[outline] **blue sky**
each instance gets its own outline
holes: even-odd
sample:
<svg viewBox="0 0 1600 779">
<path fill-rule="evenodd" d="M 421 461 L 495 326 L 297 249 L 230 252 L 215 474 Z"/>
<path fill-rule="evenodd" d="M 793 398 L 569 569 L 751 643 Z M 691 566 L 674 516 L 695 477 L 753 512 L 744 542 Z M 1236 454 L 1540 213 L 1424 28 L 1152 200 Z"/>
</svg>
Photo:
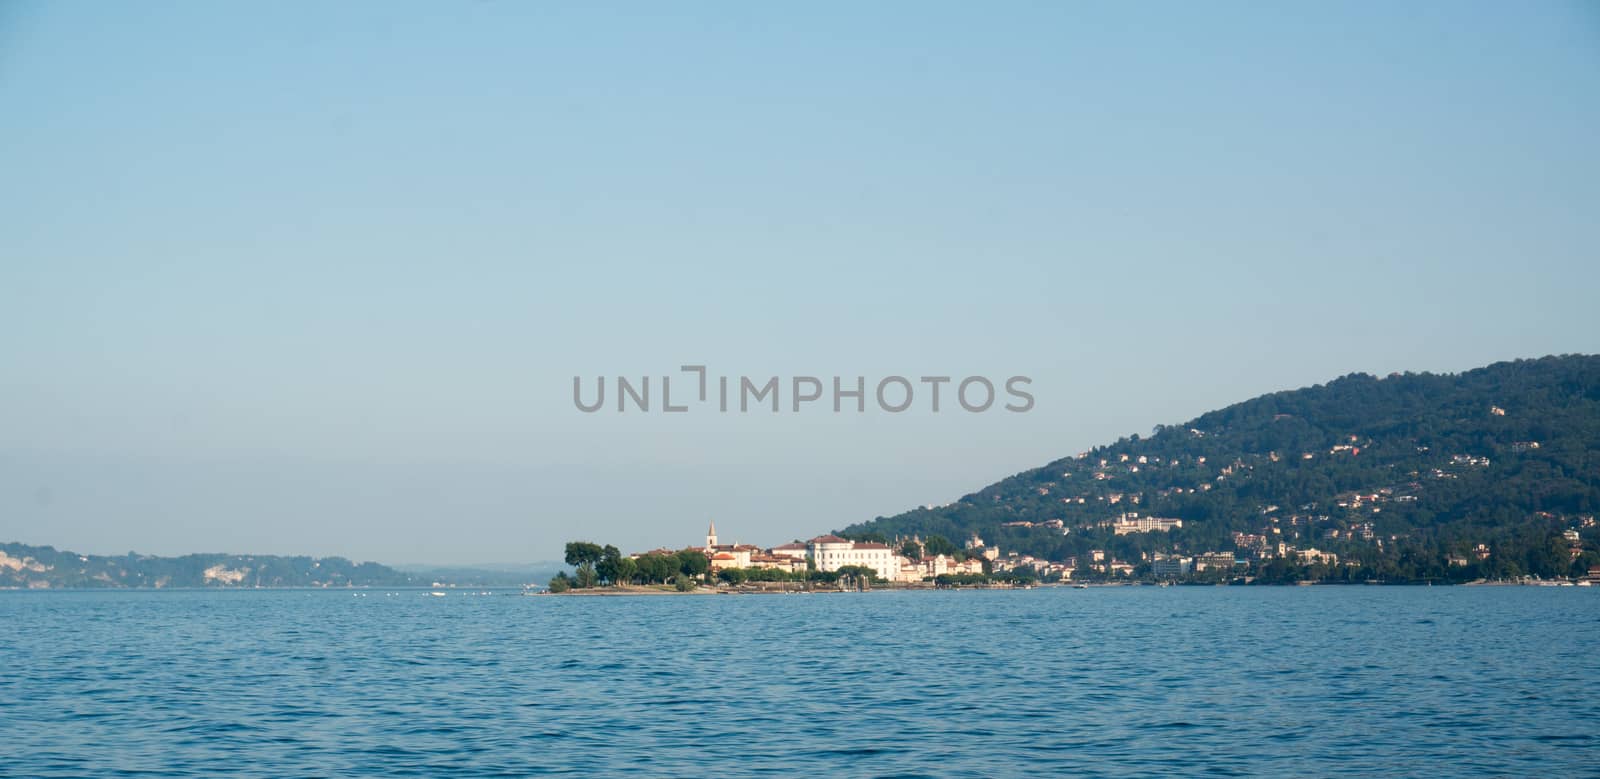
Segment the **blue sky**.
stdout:
<svg viewBox="0 0 1600 779">
<path fill-rule="evenodd" d="M 636 549 L 693 541 L 713 517 L 727 539 L 773 544 L 963 494 L 1020 469 L 1266 392 L 1314 384 L 1352 371 L 1460 370 L 1511 358 L 1600 350 L 1600 154 L 1600 11 L 1584 3 L 997 3 L 345 3 L 6 3 L 0 19 L 0 538 L 101 553 L 217 551 L 334 554 L 399 563 L 546 560 L 576 536 Z M 572 376 L 659 375 L 702 362 L 716 375 L 1031 375 L 1038 406 L 1029 414 L 578 414 L 570 400 Z"/>
</svg>

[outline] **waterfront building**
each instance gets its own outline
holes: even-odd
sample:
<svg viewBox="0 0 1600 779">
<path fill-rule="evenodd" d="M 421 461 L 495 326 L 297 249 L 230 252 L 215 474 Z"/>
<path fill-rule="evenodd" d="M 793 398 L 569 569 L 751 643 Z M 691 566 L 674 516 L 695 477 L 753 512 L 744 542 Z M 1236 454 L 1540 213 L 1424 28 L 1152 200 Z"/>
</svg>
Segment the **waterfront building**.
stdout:
<svg viewBox="0 0 1600 779">
<path fill-rule="evenodd" d="M 1184 576 L 1190 573 L 1193 568 L 1194 559 L 1188 557 L 1174 556 L 1159 556 L 1151 562 L 1152 575 L 1158 578 L 1174 578 Z"/>
<path fill-rule="evenodd" d="M 1233 552 L 1209 552 L 1198 555 L 1194 558 L 1194 567 L 1196 571 L 1217 570 L 1229 571 L 1238 563 Z"/>
<path fill-rule="evenodd" d="M 845 566 L 864 566 L 873 569 L 880 578 L 892 581 L 897 579 L 901 571 L 901 558 L 886 544 L 874 542 L 856 542 L 833 535 L 822 535 L 807 541 L 807 552 L 819 571 L 834 571 Z"/>
</svg>

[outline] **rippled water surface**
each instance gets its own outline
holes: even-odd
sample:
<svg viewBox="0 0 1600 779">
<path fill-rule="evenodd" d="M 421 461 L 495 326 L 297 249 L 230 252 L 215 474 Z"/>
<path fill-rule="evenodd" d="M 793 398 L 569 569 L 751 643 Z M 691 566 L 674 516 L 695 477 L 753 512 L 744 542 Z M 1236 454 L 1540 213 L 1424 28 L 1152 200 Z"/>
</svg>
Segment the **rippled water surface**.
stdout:
<svg viewBox="0 0 1600 779">
<path fill-rule="evenodd" d="M 1142 588 L 765 596 L 641 597 L 527 597 L 284 591 L 206 592 L 0 592 L 0 774 L 11 776 L 516 776 L 554 774 L 664 776 L 820 774 L 833 776 L 1272 775 L 1576 776 L 1600 773 L 1600 588 Z"/>
</svg>

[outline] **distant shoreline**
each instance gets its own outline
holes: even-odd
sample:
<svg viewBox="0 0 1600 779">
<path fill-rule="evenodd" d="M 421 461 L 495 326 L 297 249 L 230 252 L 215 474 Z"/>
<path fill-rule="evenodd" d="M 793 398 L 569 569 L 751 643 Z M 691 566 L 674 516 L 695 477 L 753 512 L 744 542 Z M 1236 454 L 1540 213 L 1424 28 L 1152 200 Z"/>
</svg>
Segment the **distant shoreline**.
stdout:
<svg viewBox="0 0 1600 779">
<path fill-rule="evenodd" d="M 881 584 L 862 590 L 829 587 L 803 588 L 713 588 L 701 586 L 689 591 L 679 591 L 671 585 L 635 585 L 576 588 L 560 593 L 518 585 L 380 586 L 361 585 L 330 587 L 307 586 L 207 587 L 32 587 L 0 586 L 0 592 L 66 593 L 109 592 L 360 592 L 492 594 L 532 596 L 561 595 L 601 597 L 684 595 L 762 595 L 965 590 L 1086 589 L 1143 587 L 1150 588 L 1180 587 L 1187 588 L 1238 587 L 1346 587 L 1369 586 L 1394 587 L 1531 587 L 1560 588 L 1586 585 L 1572 580 L 1518 581 L 1477 580 L 1466 582 L 1330 582 L 1308 581 L 1280 583 L 1208 583 L 1104 582 L 1044 583 L 1028 586 L 1005 585 L 938 587 L 929 584 Z"/>
<path fill-rule="evenodd" d="M 529 591 L 523 594 L 541 596 L 582 596 L 586 597 L 744 595 L 822 594 L 868 592 L 926 592 L 958 590 L 1096 589 L 1109 588 L 1166 588 L 1173 587 L 1196 588 L 1231 587 L 1260 588 L 1313 587 L 1432 587 L 1573 587 L 1576 583 L 1555 581 L 1533 582 L 1495 581 L 1481 580 L 1461 583 L 1395 582 L 1324 582 L 1306 581 L 1287 583 L 1196 583 L 1108 582 L 1044 583 L 1028 586 L 995 585 L 985 586 L 936 587 L 926 583 L 918 585 L 884 584 L 861 590 L 828 587 L 806 588 L 718 588 L 700 587 L 687 591 L 679 591 L 670 585 L 634 585 L 575 588 L 561 592 L 552 592 L 547 590 Z"/>
</svg>

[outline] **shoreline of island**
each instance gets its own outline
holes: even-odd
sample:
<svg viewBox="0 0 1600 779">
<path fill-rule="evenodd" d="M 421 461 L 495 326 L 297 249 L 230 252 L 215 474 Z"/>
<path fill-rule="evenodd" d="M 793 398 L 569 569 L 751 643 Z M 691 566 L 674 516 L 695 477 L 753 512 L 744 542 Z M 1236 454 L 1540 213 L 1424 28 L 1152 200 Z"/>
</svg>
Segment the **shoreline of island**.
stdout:
<svg viewBox="0 0 1600 779">
<path fill-rule="evenodd" d="M 1325 562 L 1305 571 L 1323 576 L 1300 576 L 1280 558 L 1242 559 L 1233 551 L 1174 556 L 1158 552 L 1141 556 L 1137 566 L 1100 549 L 1061 561 L 1045 560 L 1015 551 L 1003 552 L 974 533 L 961 547 L 937 535 L 862 539 L 829 534 L 769 547 L 720 541 L 714 521 L 709 525 L 703 544 L 626 554 L 613 545 L 581 541 L 567 542 L 564 559 L 574 572 L 559 571 L 546 585 L 548 594 L 631 595 L 686 594 L 753 594 L 882 590 L 1082 588 L 1106 586 L 1253 586 L 1406 585 L 1590 587 L 1600 583 L 1600 567 L 1591 567 L 1586 575 L 1553 580 L 1527 576 L 1511 579 L 1436 577 L 1389 579 L 1349 575 L 1357 568 L 1338 565 L 1336 556 L 1327 553 Z M 1159 531 L 1153 526 L 1170 522 L 1175 529 L 1181 521 L 1125 516 L 1114 530 L 1142 534 Z"/>
<path fill-rule="evenodd" d="M 1321 582 L 1305 581 L 1290 583 L 1241 581 L 1219 583 L 1130 581 L 1118 582 L 1045 583 L 1022 585 L 993 583 L 989 584 L 945 586 L 923 583 L 916 585 L 882 583 L 860 588 L 818 587 L 764 588 L 699 586 L 683 591 L 671 585 L 607 585 L 558 591 L 528 589 L 521 594 L 530 596 L 624 597 L 638 596 L 781 595 L 842 594 L 882 592 L 999 591 L 1020 591 L 1040 589 L 1183 588 L 1248 587 L 1430 587 L 1435 585 L 1425 582 Z M 1584 588 L 1592 586 L 1584 581 L 1504 581 L 1480 580 L 1460 583 L 1444 582 L 1437 586 L 1478 587 L 1501 587 Z"/>
</svg>

